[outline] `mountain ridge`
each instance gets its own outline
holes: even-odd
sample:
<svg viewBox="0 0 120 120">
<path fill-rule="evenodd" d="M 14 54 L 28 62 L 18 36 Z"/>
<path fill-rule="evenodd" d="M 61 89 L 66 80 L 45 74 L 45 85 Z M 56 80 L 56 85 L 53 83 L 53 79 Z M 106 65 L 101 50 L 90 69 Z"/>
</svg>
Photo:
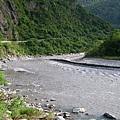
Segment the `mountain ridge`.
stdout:
<svg viewBox="0 0 120 120">
<path fill-rule="evenodd" d="M 120 28 L 120 13 L 119 15 L 120 7 L 120 1 L 118 0 L 112 1 L 114 0 L 79 0 L 80 3 L 88 10 L 92 13 L 98 16 L 114 25 L 116 28 Z"/>
</svg>

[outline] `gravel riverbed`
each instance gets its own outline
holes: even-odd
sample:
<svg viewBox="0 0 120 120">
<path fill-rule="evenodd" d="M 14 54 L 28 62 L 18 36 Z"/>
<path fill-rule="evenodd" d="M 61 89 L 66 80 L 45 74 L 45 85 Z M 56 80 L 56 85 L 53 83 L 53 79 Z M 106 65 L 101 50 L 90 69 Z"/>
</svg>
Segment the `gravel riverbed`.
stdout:
<svg viewBox="0 0 120 120">
<path fill-rule="evenodd" d="M 118 120 L 120 117 L 120 86 L 120 69 L 116 69 L 98 68 L 77 65 L 71 64 L 62 63 L 57 61 L 53 61 L 50 59 L 63 59 L 72 61 L 76 62 L 85 63 L 102 64 L 116 66 L 120 66 L 120 61 L 111 61 L 100 59 L 93 59 L 87 58 L 81 59 L 83 56 L 83 54 L 70 54 L 72 55 L 56 56 L 51 56 L 36 58 L 30 58 L 15 60 L 5 63 L 2 67 L 5 71 L 5 76 L 8 81 L 12 83 L 9 87 L 13 89 L 18 89 L 18 94 L 26 95 L 30 97 L 29 98 L 28 101 L 32 102 L 36 102 L 44 104 L 54 104 L 56 105 L 58 109 L 62 109 L 64 111 L 72 112 L 73 109 L 78 107 L 86 109 L 86 113 L 82 114 L 72 114 L 72 116 L 75 120 L 79 120 L 98 119 L 102 120 L 101 116 L 106 112 L 113 114 Z M 51 100 L 53 97 L 55 100 Z"/>
</svg>

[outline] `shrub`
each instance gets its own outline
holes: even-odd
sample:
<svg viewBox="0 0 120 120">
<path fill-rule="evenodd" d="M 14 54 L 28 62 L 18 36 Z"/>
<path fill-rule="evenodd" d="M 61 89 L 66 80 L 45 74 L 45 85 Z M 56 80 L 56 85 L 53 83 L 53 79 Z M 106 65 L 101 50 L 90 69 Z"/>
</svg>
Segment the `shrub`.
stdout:
<svg viewBox="0 0 120 120">
<path fill-rule="evenodd" d="M 112 57 L 117 58 L 115 57 L 120 57 L 120 31 L 118 30 L 114 32 L 111 36 L 106 38 L 103 42 L 99 43 L 96 44 L 94 48 L 90 51 L 88 52 L 86 56 L 97 57 Z"/>
</svg>

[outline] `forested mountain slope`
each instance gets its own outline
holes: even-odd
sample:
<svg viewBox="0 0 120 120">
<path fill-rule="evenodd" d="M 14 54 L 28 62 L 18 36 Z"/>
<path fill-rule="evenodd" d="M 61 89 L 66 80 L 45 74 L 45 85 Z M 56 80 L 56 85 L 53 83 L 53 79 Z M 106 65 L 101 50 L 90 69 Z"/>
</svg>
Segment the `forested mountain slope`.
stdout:
<svg viewBox="0 0 120 120">
<path fill-rule="evenodd" d="M 88 10 L 94 14 L 101 17 L 103 19 L 113 24 L 115 27 L 120 28 L 120 1 L 118 0 L 79 0 L 80 3 Z"/>
<path fill-rule="evenodd" d="M 15 40 L 26 41 L 32 40 L 28 43 L 24 43 L 23 47 L 24 46 L 28 48 L 24 50 L 30 51 L 34 51 L 33 55 L 34 54 L 38 54 L 63 53 L 78 52 L 83 51 L 87 49 L 92 46 L 95 41 L 103 39 L 106 35 L 110 35 L 110 33 L 114 31 L 114 27 L 112 26 L 108 23 L 92 14 L 87 11 L 81 6 L 77 0 L 4 0 L 0 0 L 0 15 L 1 19 L 0 20 L 1 30 L 0 39 L 3 40 Z M 36 41 L 34 40 L 38 39 L 41 42 Z"/>
<path fill-rule="evenodd" d="M 1 2 L 2 6 L 5 6 L 5 4 L 9 4 L 7 5 L 9 9 L 13 9 L 11 12 L 11 17 L 14 10 L 19 18 L 19 19 L 15 17 L 15 13 L 12 19 L 14 19 L 14 21 L 12 22 L 18 21 L 15 23 L 19 23 L 15 26 L 14 26 L 13 30 L 18 32 L 21 40 L 25 40 L 31 38 L 36 38 L 40 39 L 52 37 L 76 37 L 80 36 L 87 37 L 93 37 L 91 36 L 97 37 L 95 36 L 101 37 L 102 33 L 104 35 L 109 32 L 110 32 L 112 28 L 109 24 L 89 13 L 83 8 L 80 6 L 76 0 L 65 0 L 67 1 L 61 0 L 62 1 L 56 0 L 21 0 L 23 1 L 18 0 L 14 0 L 10 1 L 11 0 L 6 0 L 3 2 Z M 5 16 L 6 17 L 6 21 L 11 21 L 11 19 L 7 13 Z M 1 11 L 4 11 L 4 14 L 5 14 L 5 8 L 1 7 Z"/>
</svg>

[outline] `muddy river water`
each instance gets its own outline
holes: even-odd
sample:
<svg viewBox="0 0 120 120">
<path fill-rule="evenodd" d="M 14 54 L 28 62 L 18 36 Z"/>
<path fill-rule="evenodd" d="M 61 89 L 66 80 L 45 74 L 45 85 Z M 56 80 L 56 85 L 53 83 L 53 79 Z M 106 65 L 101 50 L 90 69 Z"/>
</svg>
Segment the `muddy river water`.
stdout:
<svg viewBox="0 0 120 120">
<path fill-rule="evenodd" d="M 112 69 L 98 68 L 76 65 L 72 64 L 68 64 L 50 60 L 49 57 L 41 57 L 39 58 L 27 59 L 19 60 L 15 60 L 11 62 L 6 63 L 6 66 L 3 67 L 8 69 L 6 70 L 5 71 L 5 76 L 8 81 L 12 83 L 10 86 L 12 90 L 17 89 L 19 89 L 18 94 L 27 95 L 28 95 L 30 99 L 28 100 L 31 102 L 39 102 L 43 104 L 47 104 L 49 99 L 53 98 L 57 100 L 55 101 L 51 101 L 48 103 L 56 104 L 58 108 L 64 110 L 62 111 L 67 111 L 71 112 L 73 108 L 81 107 L 85 108 L 90 116 L 88 116 L 84 114 L 72 115 L 72 116 L 76 120 L 85 120 L 94 118 L 99 119 L 101 119 L 100 115 L 102 115 L 106 112 L 113 114 L 116 118 L 120 119 L 120 69 Z M 16 72 L 14 71 L 19 68 L 27 71 L 25 72 Z M 118 63 L 114 62 L 120 66 L 119 61 Z"/>
</svg>

